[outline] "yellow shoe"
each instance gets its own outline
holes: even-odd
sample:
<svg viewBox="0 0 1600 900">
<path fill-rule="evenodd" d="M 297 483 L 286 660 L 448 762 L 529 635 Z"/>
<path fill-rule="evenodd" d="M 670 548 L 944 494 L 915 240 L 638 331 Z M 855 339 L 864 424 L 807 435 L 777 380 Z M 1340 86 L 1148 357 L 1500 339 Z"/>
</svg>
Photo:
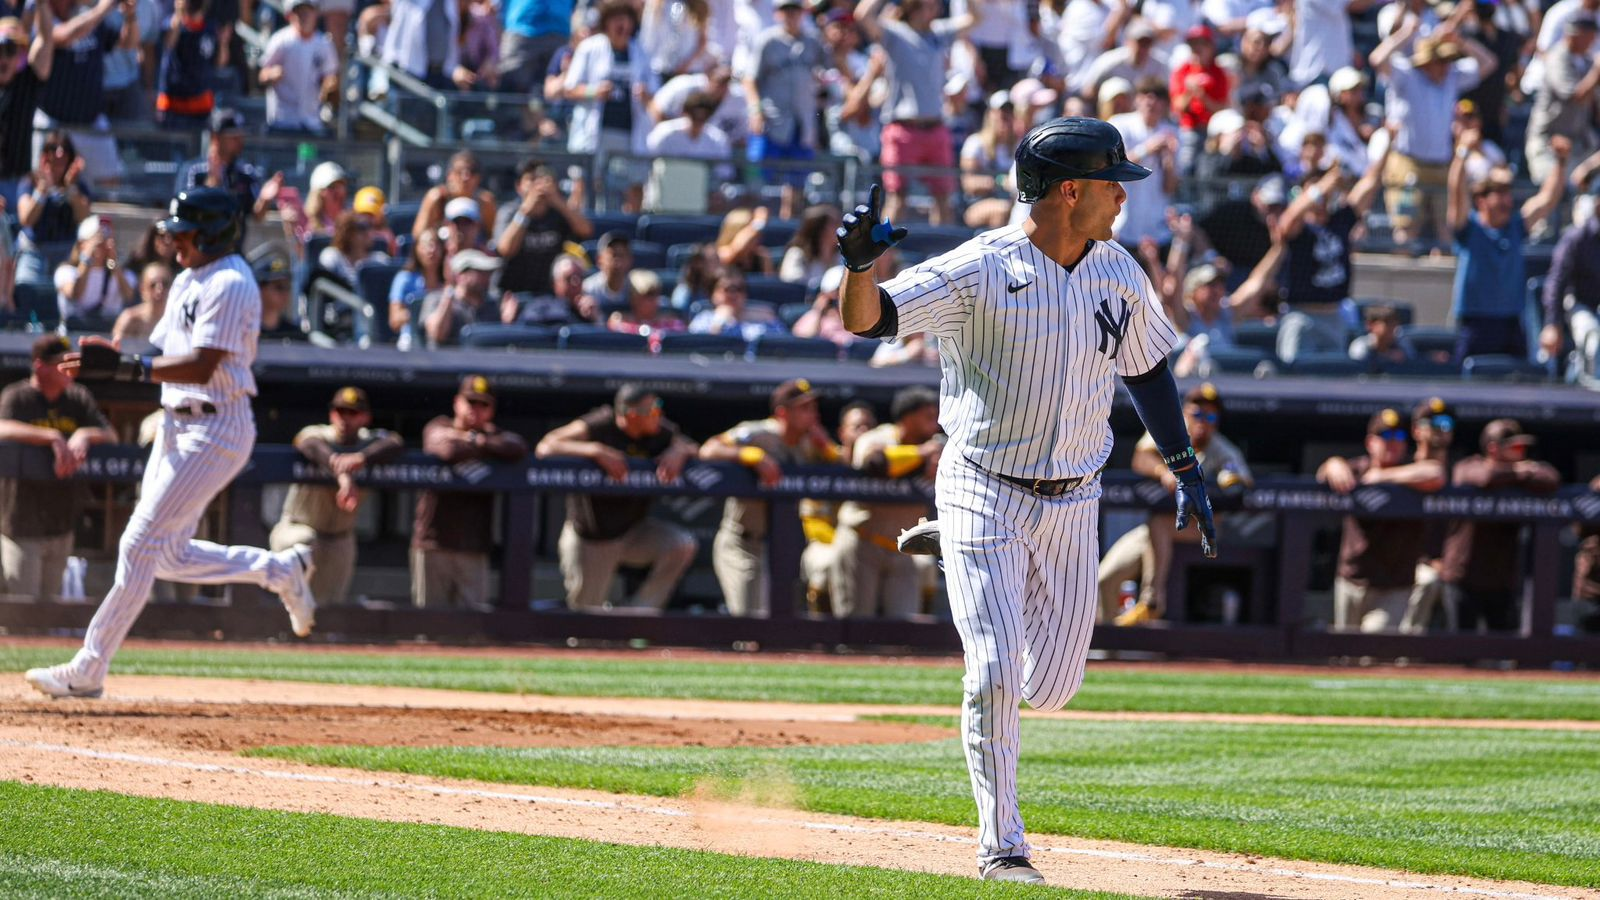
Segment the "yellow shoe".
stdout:
<svg viewBox="0 0 1600 900">
<path fill-rule="evenodd" d="M 1114 623 L 1118 626 L 1137 626 L 1159 619 L 1160 615 L 1146 602 L 1141 600 L 1132 607 L 1115 618 Z"/>
</svg>

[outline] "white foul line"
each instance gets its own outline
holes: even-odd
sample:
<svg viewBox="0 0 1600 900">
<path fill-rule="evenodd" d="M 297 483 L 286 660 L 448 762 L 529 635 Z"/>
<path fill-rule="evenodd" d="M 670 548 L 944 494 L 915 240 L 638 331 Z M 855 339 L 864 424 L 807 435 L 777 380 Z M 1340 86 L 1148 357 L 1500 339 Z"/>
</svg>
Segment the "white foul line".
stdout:
<svg viewBox="0 0 1600 900">
<path fill-rule="evenodd" d="M 54 744 L 0 739 L 0 745 L 58 754 L 184 770 L 263 777 L 291 781 L 422 792 L 440 796 L 460 796 L 562 806 L 627 811 L 679 818 L 693 817 L 693 813 L 663 806 L 565 798 L 543 795 L 440 786 L 397 781 L 359 779 L 309 773 L 264 770 Z M 1303 879 L 1510 900 L 1565 900 L 1557 896 L 1398 880 L 1312 872 L 1276 867 L 1271 868 L 1188 858 L 1171 858 L 1133 852 L 1063 847 L 1033 847 L 1038 851 L 1134 862 L 1209 869 Z M 872 834 L 945 843 L 976 845 L 976 839 L 928 832 L 835 823 L 757 818 L 751 824 L 796 827 L 810 830 Z"/>
</svg>

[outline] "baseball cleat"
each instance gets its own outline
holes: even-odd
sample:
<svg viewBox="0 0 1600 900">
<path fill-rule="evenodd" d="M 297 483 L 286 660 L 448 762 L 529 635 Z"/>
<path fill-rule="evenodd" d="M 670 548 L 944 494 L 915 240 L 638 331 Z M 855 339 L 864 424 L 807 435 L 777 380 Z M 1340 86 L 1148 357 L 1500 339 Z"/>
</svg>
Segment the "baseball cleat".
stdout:
<svg viewBox="0 0 1600 900">
<path fill-rule="evenodd" d="M 897 544 L 899 551 L 909 555 L 940 555 L 940 533 L 938 520 L 928 520 L 924 518 L 917 525 L 901 531 Z"/>
<path fill-rule="evenodd" d="M 76 671 L 70 662 L 50 667 L 28 669 L 24 674 L 25 679 L 33 688 L 52 698 L 100 698 L 103 693 L 103 684 L 82 678 Z"/>
<path fill-rule="evenodd" d="M 1045 879 L 1031 864 L 1027 857 L 1013 856 L 993 860 L 981 867 L 981 880 L 1004 881 L 1037 884 L 1045 884 Z"/>
<path fill-rule="evenodd" d="M 1114 620 L 1114 624 L 1118 626 L 1137 626 L 1158 620 L 1162 617 L 1147 602 L 1140 600 L 1127 610 L 1119 614 Z"/>
<path fill-rule="evenodd" d="M 301 542 L 288 551 L 293 563 L 293 575 L 289 586 L 279 594 L 289 614 L 293 634 L 303 638 L 309 636 L 315 623 L 316 604 L 311 589 L 309 580 L 315 568 L 311 547 Z"/>
</svg>

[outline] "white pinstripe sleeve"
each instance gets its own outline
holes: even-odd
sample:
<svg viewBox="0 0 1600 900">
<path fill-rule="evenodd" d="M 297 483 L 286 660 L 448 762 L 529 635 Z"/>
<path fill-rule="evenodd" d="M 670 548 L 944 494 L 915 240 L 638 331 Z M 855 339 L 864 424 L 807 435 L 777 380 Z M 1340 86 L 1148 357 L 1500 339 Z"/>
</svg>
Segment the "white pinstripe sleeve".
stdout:
<svg viewBox="0 0 1600 900">
<path fill-rule="evenodd" d="M 194 348 L 213 348 L 239 354 L 247 349 L 250 338 L 248 326 L 250 304 L 259 307 L 260 295 L 256 285 L 237 271 L 223 269 L 216 272 L 207 280 L 197 308 L 191 343 Z"/>
<path fill-rule="evenodd" d="M 1113 265 L 1119 271 L 1120 281 L 1130 292 L 1130 319 L 1126 328 L 1123 348 L 1117 359 L 1118 374 L 1126 378 L 1146 374 L 1166 359 L 1177 343 L 1177 334 L 1167 317 L 1152 283 L 1145 272 L 1125 251 L 1115 256 Z"/>
<path fill-rule="evenodd" d="M 902 273 L 881 286 L 896 306 L 898 317 L 898 336 L 908 336 L 921 332 L 928 332 L 940 337 L 954 337 L 971 317 L 978 287 L 981 282 L 982 255 L 975 246 L 964 245 L 955 250 L 925 262 Z"/>
</svg>

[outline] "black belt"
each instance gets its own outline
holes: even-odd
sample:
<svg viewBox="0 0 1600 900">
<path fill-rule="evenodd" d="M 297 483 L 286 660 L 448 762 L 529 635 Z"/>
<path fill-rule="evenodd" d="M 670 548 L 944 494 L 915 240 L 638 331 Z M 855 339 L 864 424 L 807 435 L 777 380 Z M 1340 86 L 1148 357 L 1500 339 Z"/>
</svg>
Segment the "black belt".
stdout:
<svg viewBox="0 0 1600 900">
<path fill-rule="evenodd" d="M 976 466 L 984 472 L 1038 496 L 1050 498 L 1059 497 L 1098 476 L 1104 467 L 1088 475 L 1071 478 L 1051 480 L 1047 479 L 1032 479 L 1007 475 Z"/>
<path fill-rule="evenodd" d="M 197 404 L 192 403 L 182 407 L 168 407 L 168 411 L 174 415 L 183 416 L 213 415 L 217 413 L 217 407 L 209 402 L 202 402 Z"/>
</svg>

